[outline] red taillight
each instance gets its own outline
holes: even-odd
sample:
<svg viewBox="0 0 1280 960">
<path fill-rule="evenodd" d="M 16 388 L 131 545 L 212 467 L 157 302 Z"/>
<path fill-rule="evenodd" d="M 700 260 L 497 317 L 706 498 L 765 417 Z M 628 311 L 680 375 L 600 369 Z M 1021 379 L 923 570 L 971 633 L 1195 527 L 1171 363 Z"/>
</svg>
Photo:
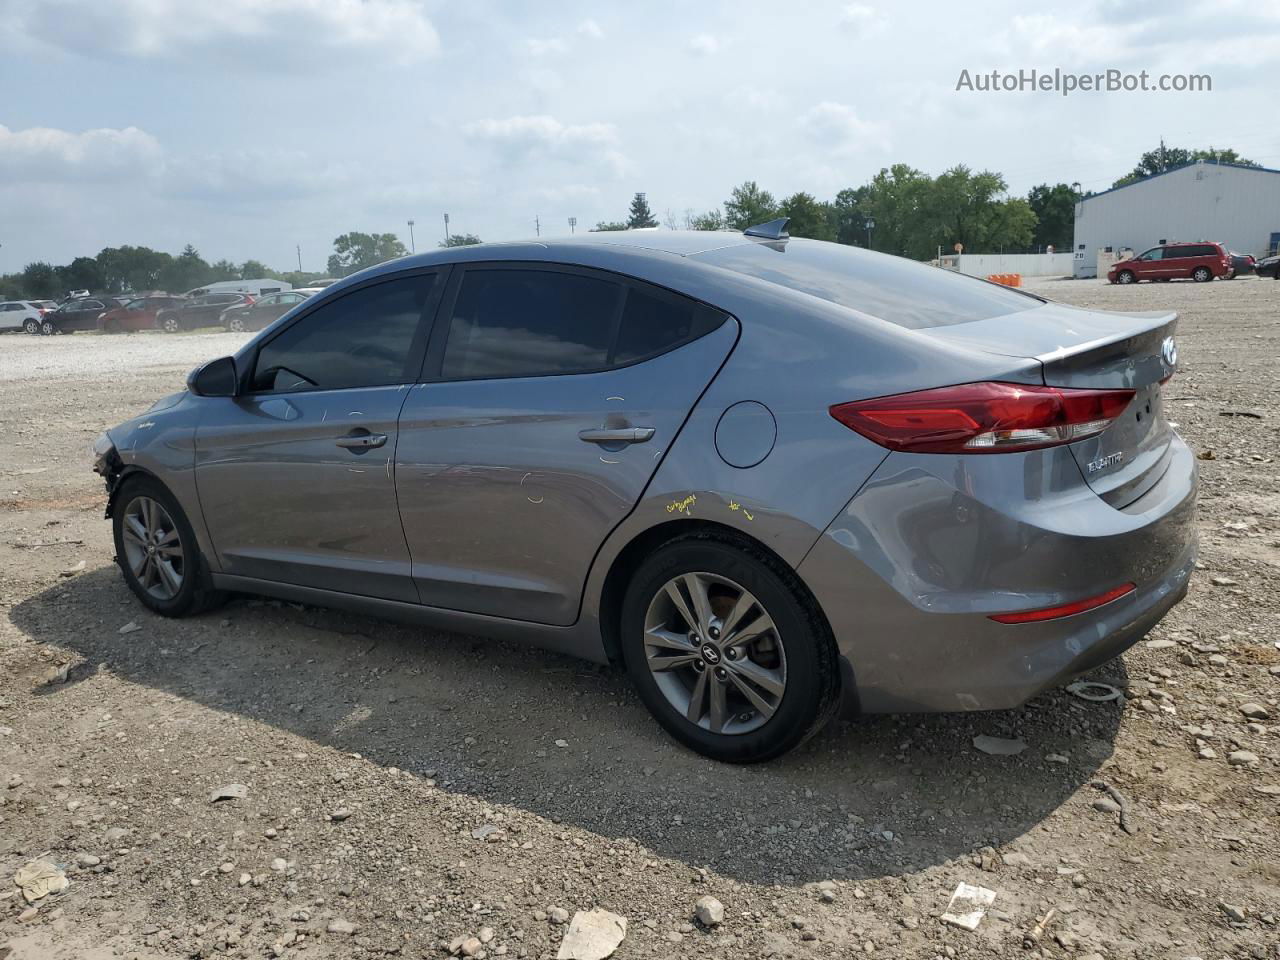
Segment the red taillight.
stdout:
<svg viewBox="0 0 1280 960">
<path fill-rule="evenodd" d="M 1129 405 L 1135 390 L 1072 389 L 997 382 L 978 382 L 835 405 L 828 411 L 836 420 L 882 446 L 895 450 L 926 453 L 988 453 L 1036 449 L 1067 443 L 1101 433 Z"/>
<path fill-rule="evenodd" d="M 1005 624 L 1016 624 L 1038 622 L 1072 616 L 1102 606 L 1128 594 L 1136 589 L 1135 583 L 1126 583 L 1097 596 L 1053 607 L 1007 614 L 990 615 L 988 619 Z"/>
</svg>

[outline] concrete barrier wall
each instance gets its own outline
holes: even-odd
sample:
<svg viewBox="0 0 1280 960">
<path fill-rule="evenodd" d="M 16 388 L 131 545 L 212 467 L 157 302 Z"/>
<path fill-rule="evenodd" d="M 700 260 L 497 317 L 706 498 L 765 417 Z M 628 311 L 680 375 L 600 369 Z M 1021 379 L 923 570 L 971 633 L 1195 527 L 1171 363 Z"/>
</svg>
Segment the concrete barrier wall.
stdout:
<svg viewBox="0 0 1280 960">
<path fill-rule="evenodd" d="M 1071 252 L 1056 252 L 1052 254 L 1003 255 L 999 254 L 980 255 L 972 254 L 962 254 L 957 258 L 944 258 L 944 260 L 958 259 L 960 272 L 981 277 L 1001 273 L 1016 273 L 1025 276 L 1070 276 L 1073 271 L 1073 256 Z"/>
</svg>

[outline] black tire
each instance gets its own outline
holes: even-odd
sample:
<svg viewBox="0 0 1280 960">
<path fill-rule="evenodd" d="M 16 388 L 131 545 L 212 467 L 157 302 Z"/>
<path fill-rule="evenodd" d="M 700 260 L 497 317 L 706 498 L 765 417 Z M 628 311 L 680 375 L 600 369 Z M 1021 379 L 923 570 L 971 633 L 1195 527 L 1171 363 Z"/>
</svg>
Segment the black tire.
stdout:
<svg viewBox="0 0 1280 960">
<path fill-rule="evenodd" d="M 32 335 L 36 335 L 40 333 L 40 321 L 33 318 L 27 318 L 23 324 L 23 328 L 26 333 Z"/>
<path fill-rule="evenodd" d="M 164 332 L 171 333 L 176 333 L 181 331 L 181 321 L 175 316 L 170 315 L 159 318 L 158 325 Z"/>
<path fill-rule="evenodd" d="M 1126 270 L 1121 270 L 1117 276 L 1117 282 L 1121 284 L 1131 284 L 1136 282 L 1136 276 L 1132 271 Z"/>
<path fill-rule="evenodd" d="M 840 683 L 837 649 L 827 622 L 797 576 L 784 563 L 748 541 L 702 531 L 682 536 L 665 544 L 646 559 L 632 577 L 622 604 L 620 637 L 624 662 L 643 702 L 668 733 L 693 750 L 715 760 L 734 763 L 755 763 L 773 759 L 804 743 L 830 720 L 838 706 Z M 759 728 L 737 734 L 716 733 L 688 720 L 664 695 L 647 663 L 644 638 L 645 618 L 651 602 L 672 578 L 692 572 L 708 573 L 730 579 L 752 593 L 774 622 L 785 653 L 786 687 L 772 716 Z"/>
<path fill-rule="evenodd" d="M 125 479 L 114 498 L 112 515 L 113 537 L 117 563 L 120 567 L 126 584 L 142 604 L 155 613 L 168 617 L 182 617 L 192 615 L 214 607 L 225 599 L 225 595 L 210 585 L 207 565 L 190 524 L 178 502 L 162 483 L 150 476 L 138 474 Z M 177 530 L 185 562 L 181 587 L 171 599 L 161 599 L 149 592 L 138 579 L 127 560 L 124 540 L 123 525 L 127 509 L 138 497 L 146 497 L 159 503 L 172 519 Z"/>
<path fill-rule="evenodd" d="M 60 331 L 56 325 L 51 321 L 47 320 L 43 320 L 40 325 L 40 333 L 45 336 L 50 336 L 57 335 Z"/>
<path fill-rule="evenodd" d="M 1213 273 L 1206 267 L 1202 266 L 1196 268 L 1192 274 L 1192 279 L 1197 282 L 1210 282 L 1213 278 Z"/>
<path fill-rule="evenodd" d="M 120 322 L 115 319 L 111 319 L 104 322 L 103 327 L 103 331 L 108 334 L 117 334 L 121 332 Z"/>
</svg>

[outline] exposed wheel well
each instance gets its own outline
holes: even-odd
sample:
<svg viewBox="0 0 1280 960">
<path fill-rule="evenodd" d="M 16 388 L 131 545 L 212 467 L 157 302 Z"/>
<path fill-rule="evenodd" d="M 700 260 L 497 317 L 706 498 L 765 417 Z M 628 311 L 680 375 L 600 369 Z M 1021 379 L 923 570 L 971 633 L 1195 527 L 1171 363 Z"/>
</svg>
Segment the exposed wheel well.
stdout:
<svg viewBox="0 0 1280 960">
<path fill-rule="evenodd" d="M 681 519 L 663 523 L 640 533 L 619 552 L 606 576 L 601 593 L 599 623 L 604 648 L 611 664 L 621 664 L 620 623 L 622 603 L 632 574 L 647 557 L 667 543 L 679 537 L 701 534 L 714 539 L 743 546 L 750 550 L 763 552 L 794 574 L 792 567 L 766 544 L 735 528 L 709 520 Z M 825 615 L 807 587 L 796 575 L 795 580 L 805 595 L 805 599 L 827 627 Z"/>
</svg>

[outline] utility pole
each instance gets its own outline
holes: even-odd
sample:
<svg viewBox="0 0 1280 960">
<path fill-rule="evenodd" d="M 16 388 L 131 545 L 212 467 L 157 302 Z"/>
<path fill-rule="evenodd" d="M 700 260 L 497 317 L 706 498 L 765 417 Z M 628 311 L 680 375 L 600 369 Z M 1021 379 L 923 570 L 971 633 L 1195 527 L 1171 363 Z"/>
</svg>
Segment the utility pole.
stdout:
<svg viewBox="0 0 1280 960">
<path fill-rule="evenodd" d="M 414 232 L 415 220 L 410 218 L 407 222 L 410 231 L 411 239 L 411 253 L 416 253 L 416 245 L 414 237 Z"/>
<path fill-rule="evenodd" d="M 445 240 L 446 248 L 449 244 L 450 239 L 449 226 L 450 219 L 448 213 L 444 213 L 443 217 L 444 221 L 445 235 Z"/>
<path fill-rule="evenodd" d="M 539 215 L 535 215 L 535 231 L 537 236 L 540 237 L 540 220 L 538 216 Z"/>
<path fill-rule="evenodd" d="M 300 243 L 296 247 L 298 266 L 298 270 L 301 274 L 302 270 L 302 266 L 300 250 Z"/>
<path fill-rule="evenodd" d="M 571 229 L 571 235 L 576 232 L 575 228 L 576 228 L 577 219 L 574 215 L 568 218 L 568 223 Z"/>
</svg>

